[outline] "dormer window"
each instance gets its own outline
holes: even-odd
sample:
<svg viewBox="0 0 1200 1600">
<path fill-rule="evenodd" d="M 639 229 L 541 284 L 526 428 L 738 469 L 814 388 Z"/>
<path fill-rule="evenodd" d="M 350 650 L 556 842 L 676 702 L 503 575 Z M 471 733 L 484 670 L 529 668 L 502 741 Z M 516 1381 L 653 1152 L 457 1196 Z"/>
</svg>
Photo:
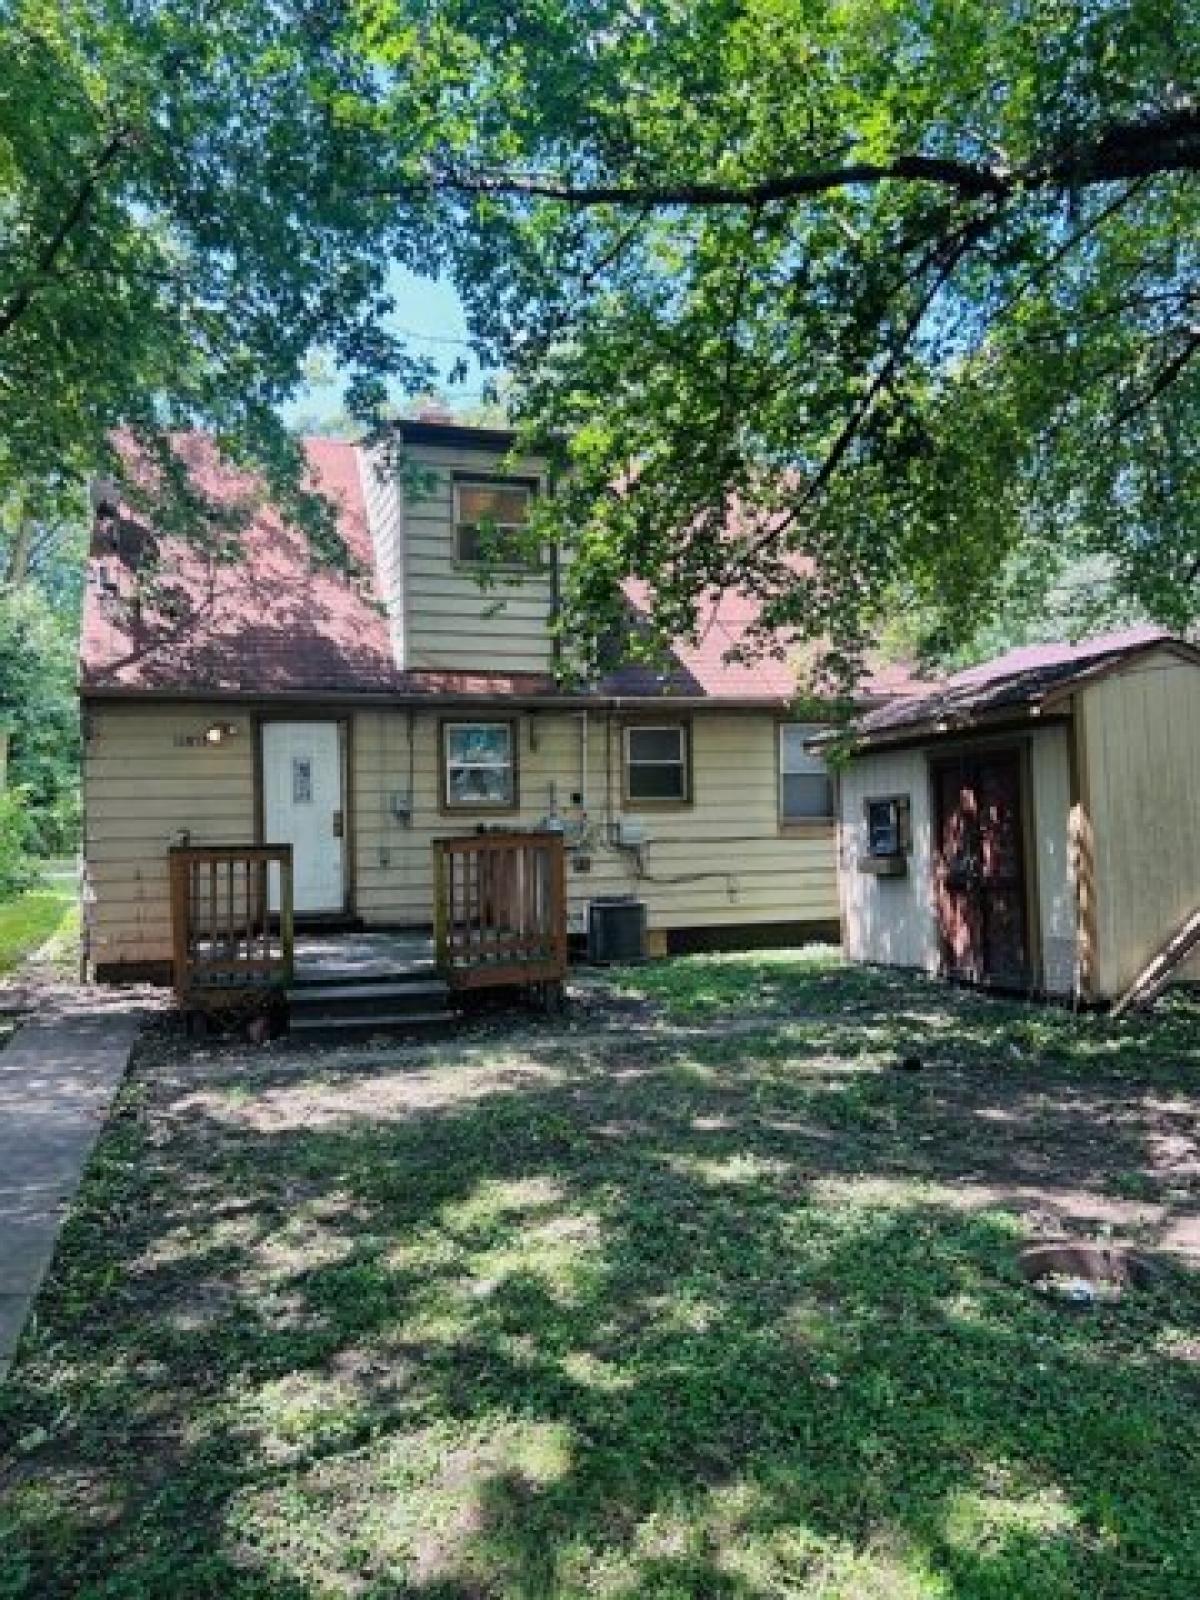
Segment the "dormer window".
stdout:
<svg viewBox="0 0 1200 1600">
<path fill-rule="evenodd" d="M 523 541 L 538 483 L 532 479 L 456 474 L 453 480 L 455 555 L 458 562 L 470 565 L 488 565 L 529 570 L 538 564 Z"/>
</svg>

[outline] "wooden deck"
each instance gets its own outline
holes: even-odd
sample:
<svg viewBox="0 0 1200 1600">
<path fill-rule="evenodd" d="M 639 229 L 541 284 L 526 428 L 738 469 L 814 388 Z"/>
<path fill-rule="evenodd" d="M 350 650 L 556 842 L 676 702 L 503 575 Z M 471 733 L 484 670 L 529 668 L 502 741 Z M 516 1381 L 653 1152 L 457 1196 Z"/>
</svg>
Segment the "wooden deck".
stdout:
<svg viewBox="0 0 1200 1600">
<path fill-rule="evenodd" d="M 561 832 L 495 831 L 434 840 L 435 941 L 437 966 L 452 987 L 459 990 L 501 987 L 560 989 L 566 975 L 568 956 L 564 843 Z"/>
<path fill-rule="evenodd" d="M 175 983 L 181 1005 L 190 1012 L 265 1002 L 281 996 L 293 1018 L 335 1008 L 344 1023 L 361 1003 L 362 1013 L 393 1021 L 410 1002 L 483 989 L 518 989 L 552 1007 L 560 1003 L 567 967 L 565 867 L 561 833 L 496 830 L 434 841 L 434 937 L 419 932 L 296 932 L 293 924 L 293 858 L 289 845 L 180 846 L 170 852 Z"/>
</svg>

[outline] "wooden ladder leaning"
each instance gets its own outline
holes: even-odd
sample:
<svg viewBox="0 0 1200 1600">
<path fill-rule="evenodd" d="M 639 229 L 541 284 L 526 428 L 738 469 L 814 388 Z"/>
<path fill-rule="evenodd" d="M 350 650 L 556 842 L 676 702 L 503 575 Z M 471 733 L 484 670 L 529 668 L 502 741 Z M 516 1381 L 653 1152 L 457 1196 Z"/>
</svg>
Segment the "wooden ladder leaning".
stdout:
<svg viewBox="0 0 1200 1600">
<path fill-rule="evenodd" d="M 1160 948 L 1137 976 L 1113 1007 L 1111 1015 L 1118 1019 L 1130 1012 L 1148 1007 L 1166 986 L 1176 968 L 1200 947 L 1200 906 L 1193 912 Z"/>
</svg>

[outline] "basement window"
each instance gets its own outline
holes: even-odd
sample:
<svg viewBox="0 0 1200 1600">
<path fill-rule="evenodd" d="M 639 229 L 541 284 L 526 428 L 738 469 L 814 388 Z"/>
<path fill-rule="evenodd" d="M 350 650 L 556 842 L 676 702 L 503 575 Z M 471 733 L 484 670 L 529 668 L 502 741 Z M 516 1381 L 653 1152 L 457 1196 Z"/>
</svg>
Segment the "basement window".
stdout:
<svg viewBox="0 0 1200 1600">
<path fill-rule="evenodd" d="M 779 812 L 781 824 L 790 824 L 832 820 L 834 815 L 832 781 L 826 764 L 820 756 L 810 753 L 805 747 L 805 742 L 823 730 L 818 724 L 786 723 L 779 726 Z"/>
<path fill-rule="evenodd" d="M 453 482 L 455 541 L 455 555 L 458 562 L 470 565 L 495 565 L 508 568 L 533 569 L 538 563 L 524 540 L 537 484 L 533 479 L 456 475 Z"/>
<path fill-rule="evenodd" d="M 625 800 L 629 802 L 650 803 L 686 803 L 691 799 L 690 760 L 688 730 L 685 724 L 626 727 L 624 731 Z"/>
<path fill-rule="evenodd" d="M 443 805 L 445 809 L 514 809 L 517 803 L 514 724 L 510 721 L 456 722 L 442 723 Z"/>
</svg>

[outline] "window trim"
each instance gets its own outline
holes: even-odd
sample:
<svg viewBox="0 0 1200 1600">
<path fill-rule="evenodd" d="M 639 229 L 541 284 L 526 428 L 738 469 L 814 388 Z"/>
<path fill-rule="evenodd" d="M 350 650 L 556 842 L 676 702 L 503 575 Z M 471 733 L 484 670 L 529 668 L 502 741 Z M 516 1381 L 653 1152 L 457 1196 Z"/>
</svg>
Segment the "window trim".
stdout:
<svg viewBox="0 0 1200 1600">
<path fill-rule="evenodd" d="M 519 722 L 517 718 L 484 716 L 452 716 L 439 719 L 439 808 L 442 813 L 457 816 L 476 814 L 490 815 L 510 814 L 520 809 L 520 765 Z M 508 730 L 511 774 L 511 800 L 504 802 L 492 803 L 476 800 L 466 802 L 454 800 L 450 795 L 449 772 L 449 730 L 461 727 L 503 727 Z"/>
<path fill-rule="evenodd" d="M 623 807 L 660 810 L 689 808 L 694 804 L 693 742 L 691 720 L 686 718 L 649 717 L 623 723 L 621 730 L 621 790 Z M 642 765 L 681 766 L 683 779 L 683 792 L 682 796 L 646 797 L 633 796 L 630 791 L 630 765 Z M 630 763 L 630 734 L 635 731 L 666 731 L 678 733 L 681 747 L 680 761 L 641 762 Z"/>
<path fill-rule="evenodd" d="M 453 471 L 451 475 L 451 523 L 452 559 L 454 566 L 471 572 L 490 571 L 526 574 L 534 574 L 543 570 L 545 562 L 540 555 L 528 560 L 498 560 L 494 561 L 463 555 L 460 546 L 460 529 L 478 525 L 459 519 L 459 487 L 521 488 L 527 492 L 527 511 L 541 490 L 541 482 L 536 476 L 470 471 Z M 497 530 L 523 528 L 528 524 L 496 523 Z"/>
<path fill-rule="evenodd" d="M 777 718 L 774 750 L 776 804 L 778 832 L 781 837 L 804 838 L 828 838 L 837 830 L 839 809 L 838 786 L 835 773 L 826 767 L 830 785 L 831 811 L 827 817 L 789 818 L 785 816 L 783 804 L 783 733 L 785 728 L 797 726 L 809 726 L 815 729 L 830 726 L 826 723 L 808 722 L 801 718 L 784 716 Z"/>
</svg>

